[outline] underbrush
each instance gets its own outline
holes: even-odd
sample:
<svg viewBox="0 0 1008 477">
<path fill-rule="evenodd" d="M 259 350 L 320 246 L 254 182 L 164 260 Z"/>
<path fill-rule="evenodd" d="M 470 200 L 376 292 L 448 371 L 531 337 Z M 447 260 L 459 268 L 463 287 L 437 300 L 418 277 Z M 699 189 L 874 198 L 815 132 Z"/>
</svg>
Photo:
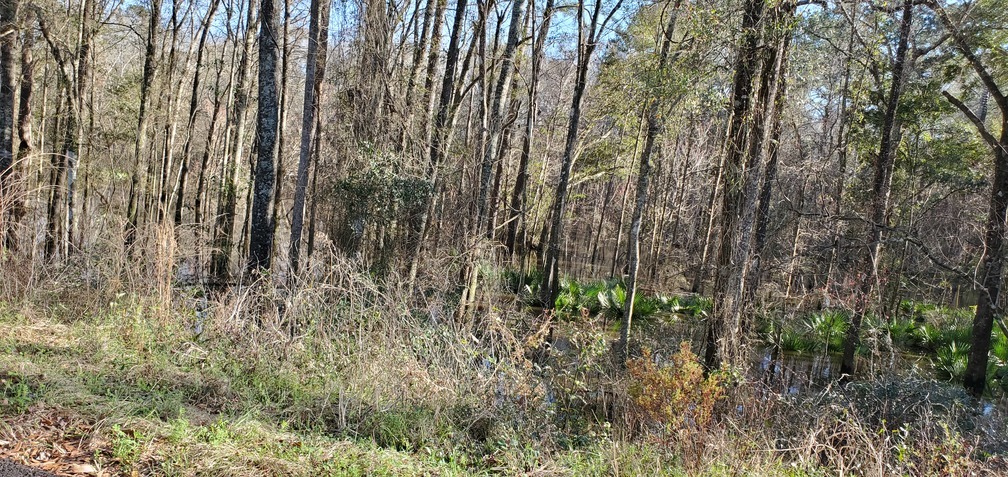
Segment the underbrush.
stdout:
<svg viewBox="0 0 1008 477">
<path fill-rule="evenodd" d="M 812 475 L 836 473 L 933 475 L 980 474 L 1004 465 L 1003 412 L 979 413 L 972 401 L 941 382 L 902 377 L 876 380 L 806 396 L 782 396 L 736 371 L 705 377 L 691 348 L 662 338 L 642 336 L 625 371 L 611 359 L 612 334 L 604 312 L 556 323 L 551 316 L 530 314 L 519 301 L 484 299 L 477 311 L 459 316 L 452 294 L 432 288 L 412 295 L 394 275 L 382 280 L 348 262 L 339 262 L 331 275 L 305 283 L 292 293 L 268 279 L 219 291 L 177 285 L 169 288 L 67 268 L 37 281 L 47 284 L 4 297 L 0 312 L 0 441 L 0 456 L 23 456 L 27 462 L 58 442 L 80 442 L 80 452 L 64 455 L 65 470 L 85 464 L 114 473 L 150 475 Z M 702 318 L 709 304 L 700 298 L 655 298 L 662 308 Z M 552 346 L 546 347 L 547 329 L 554 329 Z M 593 293 L 614 293 L 615 283 Z"/>
<path fill-rule="evenodd" d="M 969 308 L 956 309 L 918 302 L 903 302 L 894 318 L 884 320 L 872 315 L 865 316 L 862 333 L 863 339 L 857 354 L 867 358 L 889 355 L 891 359 L 897 353 L 923 357 L 936 378 L 953 383 L 961 383 L 966 368 L 971 341 L 972 319 L 976 309 Z M 849 311 L 838 309 L 827 309 L 791 319 L 776 318 L 764 320 L 758 331 L 763 342 L 774 349 L 791 353 L 837 353 L 842 351 L 850 315 Z M 1008 337 L 1000 326 L 995 326 L 992 332 L 986 391 L 994 397 L 1008 396 Z"/>
</svg>

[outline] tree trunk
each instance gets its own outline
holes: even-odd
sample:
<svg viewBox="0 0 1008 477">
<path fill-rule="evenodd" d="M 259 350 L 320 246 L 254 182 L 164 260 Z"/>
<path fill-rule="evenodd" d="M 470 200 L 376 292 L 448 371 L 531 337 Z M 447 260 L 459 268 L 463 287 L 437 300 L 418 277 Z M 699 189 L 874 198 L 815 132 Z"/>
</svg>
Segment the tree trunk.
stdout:
<svg viewBox="0 0 1008 477">
<path fill-rule="evenodd" d="M 313 0 L 311 4 L 307 63 L 305 80 L 302 125 L 297 173 L 289 249 L 290 273 L 292 280 L 296 277 L 299 269 L 300 251 L 309 169 L 312 159 L 311 151 L 315 136 L 318 132 L 315 127 L 321 101 L 321 88 L 324 79 L 327 53 L 328 23 L 331 0 Z"/>
<path fill-rule="evenodd" d="M 17 12 L 19 8 L 19 0 L 4 0 L 0 6 L 0 233 L 9 238 L 13 237 L 14 231 L 13 209 L 17 194 L 14 186 L 15 172 L 14 154 L 15 94 L 15 71 L 14 67 L 15 57 L 14 51 L 17 38 Z M 1 244 L 6 244 L 9 240 L 4 240 Z"/>
<path fill-rule="evenodd" d="M 270 210 L 273 200 L 274 188 L 276 179 L 275 172 L 277 149 L 278 119 L 278 89 L 279 83 L 277 62 L 279 58 L 278 29 L 278 17 L 276 9 L 276 0 L 262 0 L 260 14 L 259 57 L 259 70 L 257 127 L 258 147 L 255 173 L 250 235 L 248 267 L 250 271 L 270 270 L 271 265 L 274 231 Z"/>
<path fill-rule="evenodd" d="M 964 56 L 978 76 L 985 89 L 985 96 L 980 115 L 976 115 L 961 101 L 946 91 L 942 93 L 950 103 L 961 111 L 977 129 L 981 136 L 994 152 L 994 173 L 984 240 L 984 254 L 981 260 L 980 283 L 982 290 L 972 325 L 971 343 L 967 365 L 964 375 L 964 387 L 973 395 L 979 397 L 985 390 L 990 347 L 994 320 L 1003 314 L 999 301 L 1003 278 L 1004 245 L 1008 210 L 1008 97 L 997 83 L 995 77 L 964 37 L 941 6 L 932 5 L 943 25 L 950 30 L 956 46 Z M 985 125 L 987 99 L 992 97 L 1001 115 L 1000 136 L 996 137 Z"/>
<path fill-rule="evenodd" d="M 207 131 L 206 139 L 201 157 L 200 166 L 193 206 L 193 212 L 198 231 L 202 233 L 204 222 L 204 205 L 207 192 L 206 182 L 207 170 L 213 150 L 218 142 L 216 138 L 217 126 L 222 108 L 221 79 L 223 75 L 224 66 L 222 61 L 216 73 L 213 93 L 214 97 L 213 109 Z M 223 96 L 229 98 L 231 89 L 228 84 L 227 91 Z M 183 188 L 179 193 L 180 198 L 184 197 Z"/>
<path fill-rule="evenodd" d="M 33 32 L 24 32 L 21 56 L 21 80 L 19 94 L 18 119 L 18 129 L 19 145 L 17 151 L 17 156 L 8 180 L 14 186 L 5 189 L 13 194 L 7 225 L 5 241 L 5 246 L 10 249 L 17 249 L 17 227 L 25 213 L 25 207 L 26 197 L 28 193 L 23 174 L 32 151 L 32 108 L 31 103 L 33 95 L 34 67 L 32 52 L 35 37 Z"/>
<path fill-rule="evenodd" d="M 439 181 L 438 169 L 444 155 L 449 134 L 449 127 L 453 121 L 454 113 L 455 71 L 458 64 L 467 0 L 457 0 L 456 11 L 450 36 L 437 112 L 431 132 L 431 137 L 427 175 L 431 185 L 431 191 L 425 199 L 424 210 L 420 222 L 420 229 L 417 235 L 417 244 L 412 257 L 407 288 L 412 288 L 416 276 L 425 235 L 431 221 L 433 198 L 438 193 Z"/>
<path fill-rule="evenodd" d="M 761 93 L 766 109 L 763 121 L 771 126 L 763 131 L 764 137 L 760 146 L 761 150 L 766 149 L 767 165 L 761 182 L 755 214 L 755 228 L 753 233 L 752 256 L 749 265 L 750 269 L 745 274 L 744 292 L 749 302 L 754 299 L 761 279 L 763 252 L 765 248 L 773 184 L 776 180 L 779 157 L 783 109 L 786 103 L 786 72 L 791 36 L 791 31 L 785 31 L 765 58 L 761 84 L 767 94 Z M 775 9 L 775 24 L 790 25 L 793 19 L 794 13 L 793 6 L 782 6 Z M 748 332 L 751 319 L 747 319 L 744 331 Z"/>
<path fill-rule="evenodd" d="M 640 264 L 640 234 L 644 213 L 648 202 L 651 159 L 657 137 L 664 127 L 661 114 L 662 98 L 653 95 L 649 100 L 647 115 L 647 130 L 639 167 L 635 204 L 630 226 L 627 254 L 628 260 L 628 272 L 626 280 L 626 294 L 620 330 L 620 338 L 616 348 L 616 358 L 621 367 L 625 365 L 627 349 L 636 293 L 637 277 Z M 660 36 L 659 55 L 656 71 L 663 72 L 668 59 L 681 0 L 677 0 L 671 7 L 670 16 Z"/>
<path fill-rule="evenodd" d="M 273 198 L 269 217 L 273 227 L 274 240 L 272 253 L 276 254 L 278 245 L 276 239 L 277 230 L 280 222 L 279 217 L 281 213 L 284 181 L 286 172 L 285 167 L 285 157 L 287 137 L 287 122 L 289 110 L 289 72 L 292 47 L 290 35 L 291 13 L 291 0 L 283 0 L 284 9 L 283 18 L 283 42 L 281 52 L 281 62 L 279 98 L 278 128 L 277 139 L 277 161 L 275 177 L 276 177 Z"/>
<path fill-rule="evenodd" d="M 250 75 L 252 50 L 255 40 L 255 13 L 254 0 L 249 0 L 245 29 L 244 43 L 241 53 L 234 92 L 234 103 L 231 113 L 229 131 L 230 150 L 226 151 L 222 163 L 221 184 L 214 230 L 213 249 L 211 256 L 211 274 L 219 282 L 224 282 L 230 274 L 230 256 L 232 252 L 234 227 L 236 216 L 236 183 L 237 165 L 241 163 L 246 123 L 246 112 L 249 101 L 248 80 Z"/>
<path fill-rule="evenodd" d="M 543 16 L 543 22 L 538 32 L 533 31 L 534 39 L 528 91 L 529 102 L 526 111 L 523 139 L 517 174 L 511 197 L 511 201 L 506 243 L 507 250 L 513 255 L 516 251 L 516 246 L 519 242 L 518 231 L 524 228 L 525 205 L 527 201 L 526 192 L 528 177 L 528 169 L 531 158 L 535 122 L 537 118 L 537 96 L 541 65 L 543 58 L 545 43 L 550 28 L 554 6 L 554 0 L 546 0 Z M 534 18 L 534 7 L 532 7 L 530 16 Z M 524 253 L 519 261 L 524 262 Z"/>
<path fill-rule="evenodd" d="M 744 7 L 741 44 L 736 62 L 732 91 L 732 110 L 728 128 L 721 183 L 724 190 L 721 213 L 721 228 L 717 253 L 714 289 L 714 309 L 706 331 L 705 367 L 710 370 L 719 368 L 723 360 L 736 365 L 740 357 L 739 326 L 744 303 L 739 295 L 746 248 L 740 239 L 744 220 L 747 186 L 754 178 L 751 170 L 746 170 L 748 137 L 750 132 L 751 97 L 754 91 L 754 80 L 759 62 L 758 51 L 765 2 L 758 0 L 748 0 Z"/>
<path fill-rule="evenodd" d="M 483 156 L 478 193 L 476 229 L 482 229 L 488 239 L 493 234 L 493 226 L 488 217 L 488 208 L 497 206 L 488 202 L 490 185 L 492 181 L 492 173 L 503 124 L 503 112 L 504 104 L 508 101 L 509 87 L 511 83 L 511 74 L 514 68 L 515 56 L 523 23 L 524 7 L 525 0 L 513 0 L 507 43 L 503 54 L 501 68 L 493 94 L 489 122 L 489 129 Z"/>
<path fill-rule="evenodd" d="M 157 42 L 157 33 L 160 28 L 160 17 L 162 0 L 151 0 L 151 9 L 149 18 L 142 79 L 141 83 L 139 113 L 137 124 L 137 135 L 133 155 L 134 161 L 130 184 L 127 215 L 127 226 L 125 239 L 126 249 L 131 249 L 135 241 L 136 233 L 139 223 L 139 204 L 140 196 L 146 189 L 146 185 L 140 185 L 139 168 L 150 160 L 144 158 L 147 148 L 147 137 L 148 109 L 152 86 L 157 72 L 157 66 L 155 58 L 155 50 Z M 143 182 L 146 183 L 146 175 Z"/>
<path fill-rule="evenodd" d="M 840 372 L 841 379 L 849 379 L 855 371 L 855 354 L 860 344 L 860 328 L 876 285 L 881 254 L 883 237 L 886 228 L 895 155 L 899 142 L 899 126 L 896 114 L 899 104 L 905 76 L 905 62 L 908 49 L 913 13 L 913 0 L 905 0 L 903 5 L 899 40 L 893 65 L 891 85 L 882 126 L 880 148 L 873 165 L 874 173 L 870 217 L 870 229 L 867 242 L 868 246 L 861 268 L 862 274 L 857 307 L 851 319 L 846 336 Z"/>
<path fill-rule="evenodd" d="M 194 128 L 198 109 L 199 93 L 202 76 L 202 68 L 206 44 L 210 31 L 210 26 L 221 0 L 211 0 L 209 7 L 201 23 L 201 29 L 196 54 L 196 61 L 190 98 L 186 131 L 186 138 L 183 148 L 179 173 L 174 192 L 175 201 L 173 219 L 176 226 L 181 225 L 184 203 L 187 174 L 188 175 L 192 144 L 195 133 Z M 207 146 L 209 150 L 209 136 Z M 197 217 L 200 212 L 196 212 Z M 201 177 L 203 173 L 201 169 Z"/>
<path fill-rule="evenodd" d="M 587 87 L 589 67 L 592 55 L 597 45 L 598 35 L 622 4 L 622 0 L 618 1 L 605 19 L 600 21 L 602 1 L 596 0 L 591 16 L 587 33 L 584 28 L 584 0 L 579 0 L 578 9 L 578 34 L 579 38 L 578 61 L 560 173 L 554 199 L 550 230 L 543 268 L 543 284 L 541 288 L 540 301 L 545 307 L 553 309 L 558 291 L 559 279 L 560 246 L 564 236 L 564 220 L 567 206 L 570 177 L 574 163 L 582 110 L 583 97 Z"/>
</svg>

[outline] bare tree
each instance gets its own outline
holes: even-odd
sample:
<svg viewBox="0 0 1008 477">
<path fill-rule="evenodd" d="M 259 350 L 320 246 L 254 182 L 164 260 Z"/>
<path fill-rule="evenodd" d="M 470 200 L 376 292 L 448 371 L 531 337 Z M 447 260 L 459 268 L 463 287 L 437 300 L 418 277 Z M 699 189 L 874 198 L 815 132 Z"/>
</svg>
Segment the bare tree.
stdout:
<svg viewBox="0 0 1008 477">
<path fill-rule="evenodd" d="M 296 180 L 289 250 L 290 272 L 292 278 L 296 277 L 299 268 L 301 240 L 303 226 L 309 167 L 314 158 L 317 162 L 317 157 L 312 157 L 312 146 L 318 132 L 316 127 L 321 101 L 321 88 L 324 80 L 327 54 L 329 17 L 331 4 L 330 0 L 311 0 L 309 34 L 304 94 L 304 102 L 298 166 Z"/>
<path fill-rule="evenodd" d="M 588 25 L 585 24 L 585 5 L 583 0 L 579 0 L 577 11 L 578 27 L 578 57 L 565 144 L 558 182 L 555 193 L 543 268 L 543 284 L 540 295 L 541 302 L 548 308 L 553 308 L 557 296 L 559 280 L 560 245 L 564 235 L 564 217 L 567 207 L 570 178 L 574 163 L 582 112 L 582 104 L 588 81 L 588 71 L 592 55 L 597 47 L 600 35 L 621 5 L 623 0 L 618 0 L 605 17 L 601 17 L 603 7 L 602 0 L 596 0 L 593 9 L 589 12 Z"/>
</svg>

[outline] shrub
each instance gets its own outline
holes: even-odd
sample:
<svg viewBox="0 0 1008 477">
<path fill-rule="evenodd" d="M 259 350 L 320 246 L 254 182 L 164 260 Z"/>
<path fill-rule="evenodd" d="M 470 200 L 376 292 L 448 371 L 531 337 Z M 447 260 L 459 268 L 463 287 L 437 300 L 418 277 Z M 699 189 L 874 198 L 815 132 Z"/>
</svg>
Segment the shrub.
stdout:
<svg viewBox="0 0 1008 477">
<path fill-rule="evenodd" d="M 629 387 L 633 415 L 645 426 L 653 426 L 660 437 L 668 443 L 683 443 L 696 436 L 710 425 L 713 418 L 715 405 L 725 397 L 724 375 L 717 373 L 705 377 L 696 355 L 692 353 L 688 342 L 683 342 L 676 354 L 672 355 L 670 366 L 661 366 L 656 363 L 649 349 L 644 349 L 641 358 L 629 360 L 626 366 L 632 382 Z"/>
</svg>

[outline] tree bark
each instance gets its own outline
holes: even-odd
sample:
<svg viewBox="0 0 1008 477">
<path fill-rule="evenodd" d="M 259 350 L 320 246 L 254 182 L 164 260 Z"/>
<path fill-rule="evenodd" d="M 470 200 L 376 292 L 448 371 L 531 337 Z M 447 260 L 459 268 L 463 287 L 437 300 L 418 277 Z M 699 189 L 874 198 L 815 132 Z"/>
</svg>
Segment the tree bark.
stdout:
<svg viewBox="0 0 1008 477">
<path fill-rule="evenodd" d="M 321 101 L 321 89 L 324 79 L 327 53 L 328 23 L 331 0 L 312 0 L 311 4 L 308 48 L 301 135 L 291 230 L 289 249 L 290 273 L 292 279 L 296 278 L 299 268 L 301 239 L 308 182 L 309 167 L 313 158 L 311 154 L 315 136 L 318 132 L 315 127 Z"/>
<path fill-rule="evenodd" d="M 877 282 L 884 232 L 887 227 L 893 167 L 899 142 L 899 125 L 896 115 L 899 104 L 905 78 L 905 68 L 913 15 L 913 0 L 905 0 L 902 10 L 899 39 L 893 65 L 891 84 L 883 120 L 879 152 L 873 163 L 874 175 L 869 223 L 868 247 L 861 266 L 862 275 L 857 306 L 847 330 L 840 372 L 841 379 L 850 379 L 855 370 L 855 354 L 860 344 L 860 327 L 869 307 L 869 303 Z"/>
<path fill-rule="evenodd" d="M 8 220 L 5 239 L 5 247 L 14 250 L 17 246 L 17 228 L 26 211 L 25 204 L 28 193 L 25 183 L 24 170 L 33 149 L 32 144 L 32 102 L 34 83 L 34 61 L 32 55 L 32 49 L 34 45 L 34 32 L 24 32 L 21 55 L 21 81 L 19 87 L 19 100 L 17 121 L 19 142 L 16 159 L 11 170 L 11 174 L 8 178 L 8 184 L 13 185 L 5 190 L 13 194 Z"/>
<path fill-rule="evenodd" d="M 493 179 L 492 173 L 503 124 L 503 108 L 508 99 L 511 74 L 514 68 L 515 56 L 523 23 L 524 7 L 525 0 L 513 0 L 507 43 L 503 54 L 501 70 L 498 75 L 491 106 L 486 146 L 484 149 L 478 193 L 477 229 L 482 229 L 486 237 L 490 238 L 493 232 L 493 226 L 492 221 L 488 220 L 488 208 L 496 204 L 488 204 L 490 185 Z"/>
<path fill-rule="evenodd" d="M 751 103 L 758 63 L 758 46 L 762 33 L 765 2 L 758 0 L 748 0 L 744 7 L 742 28 L 743 36 L 737 57 L 732 90 L 732 110 L 727 133 L 727 144 L 723 166 L 721 183 L 724 190 L 721 213 L 721 227 L 717 254 L 714 289 L 714 308 L 707 326 L 704 363 L 708 371 L 719 368 L 723 359 L 734 365 L 739 359 L 739 323 L 743 306 L 737 292 L 741 289 L 741 270 L 745 265 L 743 256 L 746 248 L 740 239 L 748 181 L 752 180 L 752 171 L 744 170 L 748 162 L 746 147 L 750 128 Z"/>
<path fill-rule="evenodd" d="M 14 50 L 17 37 L 17 14 L 20 2 L 16 0 L 4 0 L 0 5 L 0 232 L 6 237 L 13 237 L 15 197 L 14 182 L 15 177 L 14 150 L 15 100 L 15 71 L 14 67 L 15 57 Z M 6 238 L 2 243 L 7 244 Z"/>
<path fill-rule="evenodd" d="M 455 108 L 453 99 L 455 91 L 456 71 L 458 64 L 462 31 L 464 24 L 467 0 L 457 0 L 456 11 L 450 36 L 437 111 L 431 131 L 431 139 L 428 158 L 427 175 L 431 185 L 431 191 L 425 199 L 424 210 L 420 222 L 420 227 L 417 237 L 417 244 L 414 251 L 409 272 L 408 288 L 412 288 L 416 276 L 425 236 L 431 219 L 433 199 L 438 192 L 439 182 L 438 168 L 445 153 L 446 144 L 449 138 L 449 127 L 453 121 Z"/>
<path fill-rule="evenodd" d="M 578 9 L 578 33 L 579 39 L 578 60 L 562 162 L 554 199 L 550 230 L 543 268 L 543 282 L 539 299 L 542 305 L 550 309 L 554 307 L 559 285 L 559 276 L 560 246 L 564 236 L 564 219 L 567 207 L 569 182 L 575 159 L 575 155 L 582 112 L 583 97 L 587 87 L 589 67 L 592 55 L 598 43 L 598 36 L 621 5 L 623 0 L 618 1 L 604 20 L 600 19 L 602 11 L 602 0 L 596 0 L 586 32 L 584 22 L 584 0 L 579 0 Z"/>
<path fill-rule="evenodd" d="M 543 15 L 543 21 L 538 31 L 533 32 L 534 38 L 528 92 L 529 101 L 526 111 L 520 158 L 514 188 L 511 195 L 511 201 L 506 240 L 506 248 L 513 255 L 519 242 L 524 245 L 525 239 L 519 240 L 519 230 L 524 229 L 524 220 L 527 197 L 528 168 L 531 158 L 535 122 L 537 118 L 538 103 L 537 98 L 541 66 L 543 60 L 545 43 L 550 29 L 554 7 L 554 0 L 546 0 Z M 524 263 L 524 247 L 519 262 Z M 530 10 L 534 18 L 534 6 Z"/>
<path fill-rule="evenodd" d="M 985 89 L 985 96 L 980 115 L 976 115 L 961 101 L 948 92 L 942 92 L 947 100 L 967 117 L 994 153 L 994 173 L 984 240 L 984 254 L 981 260 L 980 284 L 982 291 L 972 324 L 971 343 L 963 385 L 970 393 L 978 397 L 985 391 L 993 322 L 1004 313 L 999 301 L 1003 279 L 1003 266 L 1005 249 L 1006 218 L 1008 214 L 1008 97 L 982 59 L 969 44 L 941 6 L 937 4 L 930 4 L 931 8 L 935 10 L 941 22 L 951 33 L 953 41 L 980 79 Z M 997 138 L 985 125 L 987 99 L 992 97 L 1001 115 L 1000 134 Z"/>
<path fill-rule="evenodd" d="M 133 153 L 134 162 L 130 185 L 129 193 L 125 242 L 127 249 L 131 249 L 135 241 L 137 229 L 139 224 L 139 202 L 141 194 L 147 189 L 147 179 L 144 175 L 144 185 L 140 184 L 139 169 L 142 164 L 149 162 L 149 158 L 145 161 L 143 157 L 147 149 L 148 108 L 152 88 L 157 72 L 157 65 L 155 57 L 155 50 L 157 42 L 157 33 L 160 27 L 160 17 L 162 0 L 151 0 L 151 5 L 145 50 L 143 74 L 141 82 L 139 113 L 137 124 L 137 136 Z"/>
<path fill-rule="evenodd" d="M 211 275 L 220 283 L 225 282 L 230 273 L 230 258 L 233 246 L 233 235 L 236 216 L 236 203 L 237 199 L 236 186 L 237 165 L 241 163 L 246 123 L 246 113 L 249 101 L 249 78 L 251 71 L 251 61 L 252 49 L 256 37 L 255 33 L 256 23 L 254 0 L 249 0 L 245 25 L 244 42 L 238 67 L 236 83 L 233 91 L 234 99 L 229 121 L 229 146 L 222 161 L 221 182 L 214 229 L 213 246 L 211 257 Z"/>
<path fill-rule="evenodd" d="M 642 221 L 648 201 L 651 159 L 657 137 L 665 125 L 660 113 L 663 99 L 653 92 L 648 99 L 647 130 L 639 167 L 635 204 L 630 226 L 627 254 L 628 260 L 628 272 L 626 280 L 626 294 L 620 330 L 620 338 L 616 348 L 616 360 L 621 366 L 625 365 L 629 337 L 637 288 L 637 277 L 640 266 L 640 236 Z M 670 16 L 660 33 L 659 56 L 656 70 L 659 75 L 664 75 L 668 60 L 681 0 L 675 0 L 675 4 L 671 6 Z"/>
<path fill-rule="evenodd" d="M 269 270 L 271 266 L 274 231 L 270 210 L 275 190 L 278 123 L 278 100 L 279 72 L 278 63 L 280 52 L 278 40 L 278 16 L 276 8 L 276 0 L 262 0 L 260 12 L 259 56 L 259 70 L 257 126 L 258 145 L 251 219 L 248 270 L 253 271 Z"/>
<path fill-rule="evenodd" d="M 201 29 L 197 49 L 193 80 L 190 98 L 186 131 L 186 139 L 184 144 L 178 177 L 173 194 L 175 198 L 173 221 L 176 226 L 181 225 L 185 198 L 186 182 L 191 158 L 193 138 L 195 134 L 194 128 L 198 109 L 199 93 L 202 77 L 202 68 L 206 44 L 210 30 L 210 26 L 221 0 L 211 0 L 209 7 L 201 23 Z M 209 137 L 207 146 L 209 149 Z"/>
</svg>

